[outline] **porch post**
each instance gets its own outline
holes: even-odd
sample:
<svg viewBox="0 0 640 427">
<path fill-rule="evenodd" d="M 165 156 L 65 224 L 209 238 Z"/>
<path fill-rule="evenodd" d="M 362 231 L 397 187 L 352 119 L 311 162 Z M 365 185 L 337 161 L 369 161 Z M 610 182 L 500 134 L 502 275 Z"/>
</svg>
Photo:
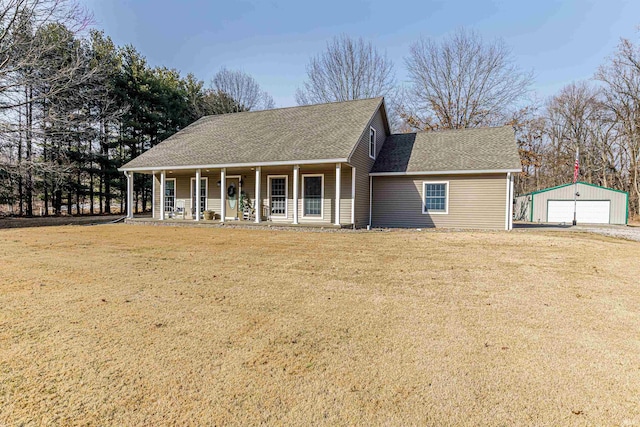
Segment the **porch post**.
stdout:
<svg viewBox="0 0 640 427">
<path fill-rule="evenodd" d="M 255 201 L 254 205 L 255 209 L 255 223 L 261 223 L 261 215 L 262 211 L 261 202 L 261 167 L 255 167 Z"/>
<path fill-rule="evenodd" d="M 299 165 L 294 165 L 293 170 L 293 224 L 298 224 L 298 205 L 299 183 Z"/>
<path fill-rule="evenodd" d="M 166 184 L 166 171 L 162 169 L 160 179 L 160 206 L 159 211 L 160 214 L 159 219 L 161 220 L 165 220 L 165 206 Z"/>
<path fill-rule="evenodd" d="M 152 219 L 156 219 L 156 209 L 155 205 L 156 199 L 156 174 L 154 170 L 152 173 Z"/>
<path fill-rule="evenodd" d="M 356 184 L 356 167 L 352 167 L 351 170 L 351 175 L 352 180 L 351 185 L 351 223 L 354 228 L 355 226 L 355 206 Z"/>
<path fill-rule="evenodd" d="M 340 192 L 341 186 L 341 164 L 336 162 L 336 180 L 335 203 L 335 225 L 340 225 L 340 200 L 341 196 Z"/>
<path fill-rule="evenodd" d="M 221 171 L 221 208 L 220 213 L 221 217 L 220 222 L 223 223 L 225 222 L 226 208 L 226 168 L 222 168 Z"/>
<path fill-rule="evenodd" d="M 134 181 L 133 172 L 125 172 L 127 179 L 127 218 L 133 218 L 134 206 L 133 208 L 134 192 Z"/>
<path fill-rule="evenodd" d="M 201 198 L 200 196 L 201 190 L 201 169 L 196 169 L 195 188 L 195 209 L 194 213 L 195 217 L 195 221 L 200 221 Z"/>
<path fill-rule="evenodd" d="M 509 221 L 509 230 L 513 230 L 513 207 L 514 187 L 514 175 L 510 173 L 510 195 L 509 200 L 510 204 Z"/>
</svg>

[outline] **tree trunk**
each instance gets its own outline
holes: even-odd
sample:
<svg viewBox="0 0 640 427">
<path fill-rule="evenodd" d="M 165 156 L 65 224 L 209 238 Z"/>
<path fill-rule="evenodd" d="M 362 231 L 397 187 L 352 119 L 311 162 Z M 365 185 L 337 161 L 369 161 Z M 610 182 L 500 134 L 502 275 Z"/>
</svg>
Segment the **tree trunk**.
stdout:
<svg viewBox="0 0 640 427">
<path fill-rule="evenodd" d="M 104 148 L 104 160 L 106 167 L 106 172 L 104 178 L 105 210 L 104 208 L 105 213 L 110 214 L 111 212 L 111 171 L 109 154 L 108 137 L 108 129 L 106 123 L 103 123 L 103 128 Z"/>
<path fill-rule="evenodd" d="M 33 90 L 30 86 L 25 89 L 25 96 L 28 102 L 26 104 L 26 131 L 25 135 L 26 143 L 27 177 L 26 188 L 26 216 L 33 216 L 33 187 L 32 164 L 32 137 L 33 115 L 33 106 L 31 101 Z"/>
<path fill-rule="evenodd" d="M 18 121 L 19 119 L 18 131 L 19 135 L 17 157 L 18 171 L 18 211 L 20 216 L 24 216 L 24 198 L 23 179 L 22 158 L 23 154 L 22 150 L 23 146 L 22 135 L 23 131 L 22 126 L 22 108 L 19 108 L 18 113 Z"/>
</svg>

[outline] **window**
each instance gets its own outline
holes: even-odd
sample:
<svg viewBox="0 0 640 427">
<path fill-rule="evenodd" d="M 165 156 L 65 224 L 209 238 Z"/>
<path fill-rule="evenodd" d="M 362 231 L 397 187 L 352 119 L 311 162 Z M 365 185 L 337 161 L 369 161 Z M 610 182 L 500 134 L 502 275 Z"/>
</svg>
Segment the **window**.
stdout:
<svg viewBox="0 0 640 427">
<path fill-rule="evenodd" d="M 282 216 L 286 217 L 287 213 L 287 176 L 270 176 L 269 179 L 270 183 L 269 187 L 270 197 L 269 195 L 270 203 L 270 212 L 272 216 Z"/>
<path fill-rule="evenodd" d="M 376 130 L 372 127 L 370 127 L 369 144 L 369 156 L 373 159 L 375 159 L 376 155 Z"/>
<path fill-rule="evenodd" d="M 176 190 L 175 192 L 176 186 L 176 182 L 175 178 L 165 179 L 165 206 L 164 208 L 165 212 L 173 212 L 175 208 Z"/>
<path fill-rule="evenodd" d="M 200 213 L 204 212 L 207 208 L 208 178 L 204 177 L 206 178 L 201 178 L 200 193 Z M 192 213 L 195 209 L 196 203 L 195 197 L 196 185 L 195 178 L 191 177 L 191 195 Z M 193 213 L 193 214 L 195 218 L 195 213 Z"/>
<path fill-rule="evenodd" d="M 448 214 L 448 182 L 423 182 L 423 195 L 424 199 L 423 206 L 423 214 Z"/>
<path fill-rule="evenodd" d="M 303 185 L 302 184 L 303 210 L 303 217 L 310 217 L 323 218 L 323 199 L 324 175 L 320 174 L 315 175 L 302 175 Z"/>
</svg>

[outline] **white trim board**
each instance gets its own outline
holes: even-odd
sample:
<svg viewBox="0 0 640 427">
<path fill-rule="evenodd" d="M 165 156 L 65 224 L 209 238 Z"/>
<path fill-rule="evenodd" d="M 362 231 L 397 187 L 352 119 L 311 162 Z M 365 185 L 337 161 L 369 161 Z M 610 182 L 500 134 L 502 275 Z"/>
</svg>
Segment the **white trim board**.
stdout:
<svg viewBox="0 0 640 427">
<path fill-rule="evenodd" d="M 156 182 L 155 184 L 156 178 L 156 173 L 155 173 L 153 174 L 152 175 L 152 218 L 155 219 L 156 211 L 155 206 L 155 202 L 156 196 L 155 198 Z"/>
<path fill-rule="evenodd" d="M 495 174 L 510 173 L 521 172 L 521 169 L 496 169 L 494 170 L 454 170 L 432 171 L 410 172 L 373 172 L 368 174 L 371 176 L 404 176 L 427 175 L 454 175 L 477 174 Z"/>
<path fill-rule="evenodd" d="M 218 164 L 200 165 L 166 166 L 162 166 L 131 168 L 119 168 L 118 171 L 147 172 L 151 172 L 161 170 L 179 170 L 202 169 L 215 169 L 239 167 L 277 166 L 302 165 L 333 163 L 340 163 L 347 162 L 346 157 L 341 159 L 327 159 L 305 160 L 279 161 L 263 162 L 241 163 Z"/>
</svg>

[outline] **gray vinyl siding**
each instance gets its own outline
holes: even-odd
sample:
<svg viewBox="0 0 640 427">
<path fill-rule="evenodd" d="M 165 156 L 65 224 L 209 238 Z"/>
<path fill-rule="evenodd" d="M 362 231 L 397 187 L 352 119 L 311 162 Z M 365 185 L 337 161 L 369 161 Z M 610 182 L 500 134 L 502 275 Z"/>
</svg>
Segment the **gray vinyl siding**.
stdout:
<svg viewBox="0 0 640 427">
<path fill-rule="evenodd" d="M 505 229 L 507 202 L 507 183 L 506 174 L 492 174 L 492 175 L 406 176 L 373 176 L 373 195 L 372 226 L 377 227 L 397 227 L 426 228 L 431 227 L 444 228 Z M 422 214 L 423 196 L 423 185 L 424 181 L 449 181 L 448 214 Z"/>
<path fill-rule="evenodd" d="M 351 177 L 352 168 L 346 164 L 342 164 L 341 171 L 341 180 L 340 215 L 340 224 L 352 224 L 351 217 L 352 179 Z M 334 198 L 335 196 L 335 176 L 334 178 Z"/>
<path fill-rule="evenodd" d="M 191 186 L 191 179 L 195 177 L 195 173 L 191 174 L 172 174 L 166 173 L 166 179 L 176 179 L 176 204 L 180 201 L 184 203 L 185 211 L 185 217 L 191 217 L 192 213 Z M 212 172 L 201 172 L 201 178 L 207 178 L 208 182 L 207 200 L 205 208 L 208 210 L 213 210 L 218 215 L 220 211 L 220 187 L 217 186 L 217 181 L 220 181 L 220 174 Z M 160 173 L 154 175 L 156 180 L 155 195 L 155 200 L 156 208 L 154 218 L 158 219 L 160 210 Z"/>
<path fill-rule="evenodd" d="M 577 190 L 580 195 L 577 200 L 589 201 L 587 200 L 610 200 L 610 224 L 626 224 L 627 216 L 627 194 L 601 187 L 597 187 L 578 183 L 578 188 Z M 573 200 L 575 189 L 574 185 L 570 185 L 559 188 L 532 194 L 533 216 L 526 219 L 535 222 L 547 222 L 547 209 L 549 200 Z M 528 195 L 518 197 L 528 197 Z"/>
<path fill-rule="evenodd" d="M 220 200 L 220 187 L 218 187 L 217 183 L 221 178 L 220 173 L 211 171 L 212 172 L 206 172 L 202 174 L 203 177 L 207 177 L 209 182 L 208 185 L 209 185 L 207 199 L 207 210 L 212 210 L 219 220 L 219 216 L 221 209 Z"/>
<path fill-rule="evenodd" d="M 298 218 L 300 223 L 310 222 L 335 223 L 335 203 L 336 171 L 335 164 L 328 165 L 300 165 L 298 193 Z M 315 218 L 303 217 L 303 203 L 302 196 L 303 174 L 322 174 L 324 178 L 324 185 L 323 214 L 322 218 Z M 288 183 L 287 202 L 287 218 L 273 217 L 274 221 L 282 220 L 288 222 L 293 221 L 293 167 L 282 168 L 270 167 L 263 167 L 261 177 L 261 191 L 263 211 L 263 219 L 267 219 L 269 200 L 268 175 L 286 175 Z M 341 170 L 341 196 L 340 211 L 341 223 L 345 225 L 350 224 L 351 208 L 351 175 L 348 165 L 343 164 Z M 255 181 L 255 173 L 252 181 Z"/>
<path fill-rule="evenodd" d="M 355 209 L 355 226 L 359 228 L 368 225 L 369 221 L 369 173 L 375 162 L 369 155 L 369 126 L 367 126 L 363 132 L 358 142 L 350 159 L 350 164 L 356 168 L 356 186 Z M 370 124 L 376 131 L 376 159 L 387 136 L 387 132 L 380 108 L 373 117 Z"/>
</svg>

